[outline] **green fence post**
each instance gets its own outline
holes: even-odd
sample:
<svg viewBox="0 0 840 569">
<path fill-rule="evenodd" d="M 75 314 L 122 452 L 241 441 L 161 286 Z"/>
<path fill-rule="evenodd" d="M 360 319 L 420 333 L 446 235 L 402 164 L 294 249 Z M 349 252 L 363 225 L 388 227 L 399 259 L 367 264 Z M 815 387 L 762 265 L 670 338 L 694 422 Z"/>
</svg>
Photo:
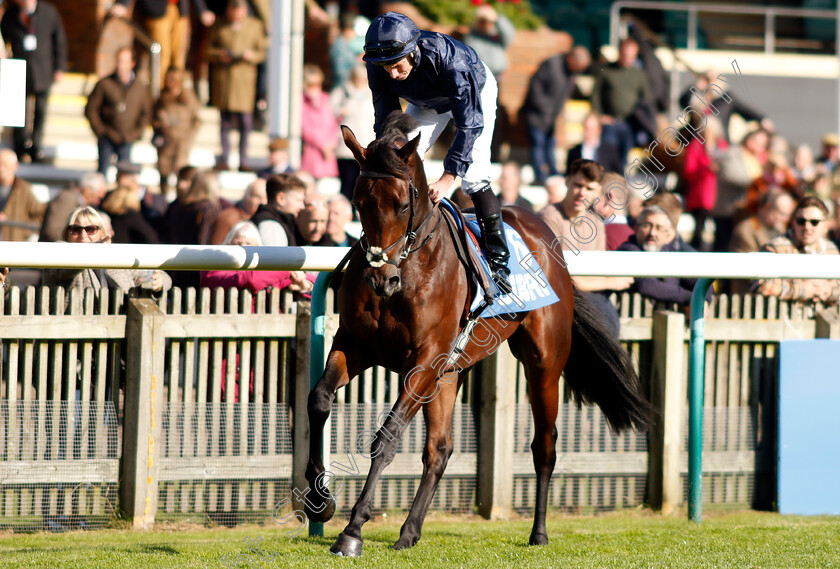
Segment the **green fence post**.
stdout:
<svg viewBox="0 0 840 569">
<path fill-rule="evenodd" d="M 311 296 L 311 333 L 310 356 L 310 390 L 314 387 L 320 379 L 325 367 L 325 325 L 326 295 L 331 279 L 332 272 L 320 272 L 317 278 Z M 323 523 L 315 522 L 309 524 L 309 536 L 323 536 Z"/>
<path fill-rule="evenodd" d="M 690 521 L 702 522 L 702 455 L 705 355 L 704 323 L 705 301 L 707 292 L 714 280 L 709 278 L 699 278 L 692 293 L 690 312 L 689 382 L 688 391 L 689 400 L 688 483 L 688 516 Z"/>
</svg>

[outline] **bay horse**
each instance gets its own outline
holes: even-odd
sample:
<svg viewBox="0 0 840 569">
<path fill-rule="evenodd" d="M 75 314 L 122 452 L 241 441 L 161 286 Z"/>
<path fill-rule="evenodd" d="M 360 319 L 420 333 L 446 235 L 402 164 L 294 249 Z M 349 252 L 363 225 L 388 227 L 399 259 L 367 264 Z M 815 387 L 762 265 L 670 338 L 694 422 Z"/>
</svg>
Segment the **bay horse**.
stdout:
<svg viewBox="0 0 840 569">
<path fill-rule="evenodd" d="M 375 486 L 384 469 L 394 458 L 401 435 L 416 413 L 422 409 L 426 427 L 422 479 L 394 549 L 413 547 L 420 540 L 422 524 L 453 449 L 451 426 L 456 396 L 468 369 L 496 349 L 474 337 L 454 364 L 440 365 L 465 325 L 471 301 L 471 284 L 466 270 L 458 258 L 453 239 L 440 220 L 443 211 L 429 199 L 423 164 L 416 150 L 420 137 L 407 141 L 413 119 L 398 112 L 388 119 L 383 136 L 363 149 L 350 129 L 342 125 L 342 137 L 362 169 L 353 193 L 364 232 L 360 246 L 352 250 L 338 296 L 340 320 L 323 375 L 309 395 L 310 455 L 306 471 L 309 488 L 305 512 L 311 522 L 329 521 L 337 505 L 324 480 L 325 470 L 322 453 L 323 430 L 337 391 L 369 366 L 381 366 L 404 376 L 396 402 L 370 443 L 372 462 L 363 490 L 352 510 L 349 522 L 329 551 L 337 555 L 358 556 L 362 553 L 362 525 L 370 519 Z M 599 404 L 613 430 L 647 427 L 650 405 L 638 394 L 638 380 L 629 355 L 599 321 L 599 315 L 575 289 L 566 267 L 547 251 L 556 238 L 539 217 L 523 209 L 505 207 L 502 219 L 518 231 L 534 257 L 546 260 L 540 267 L 560 301 L 526 313 L 505 314 L 483 321 L 524 365 L 535 428 L 532 450 L 537 479 L 536 507 L 530 544 L 548 543 L 545 522 L 549 483 L 555 465 L 560 374 L 565 370 L 566 381 L 578 402 Z"/>
</svg>

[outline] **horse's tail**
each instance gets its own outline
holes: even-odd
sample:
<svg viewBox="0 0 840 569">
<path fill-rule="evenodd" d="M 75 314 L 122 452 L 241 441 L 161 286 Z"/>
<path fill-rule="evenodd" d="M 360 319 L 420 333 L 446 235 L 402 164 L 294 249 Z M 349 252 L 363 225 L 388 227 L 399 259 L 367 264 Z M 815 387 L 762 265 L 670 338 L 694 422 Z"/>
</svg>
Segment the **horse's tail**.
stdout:
<svg viewBox="0 0 840 569">
<path fill-rule="evenodd" d="M 614 431 L 620 431 L 630 428 L 644 430 L 652 419 L 653 407 L 639 394 L 639 381 L 629 354 L 612 334 L 602 323 L 603 318 L 584 295 L 575 288 L 571 352 L 565 368 L 565 378 L 579 403 L 597 403 Z"/>
</svg>

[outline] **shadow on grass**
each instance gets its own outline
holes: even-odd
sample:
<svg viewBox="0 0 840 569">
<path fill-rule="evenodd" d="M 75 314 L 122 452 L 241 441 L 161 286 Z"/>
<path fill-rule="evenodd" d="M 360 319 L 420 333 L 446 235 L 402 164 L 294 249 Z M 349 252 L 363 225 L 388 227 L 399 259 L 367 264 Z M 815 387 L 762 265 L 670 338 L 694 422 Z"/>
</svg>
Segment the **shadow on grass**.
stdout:
<svg viewBox="0 0 840 569">
<path fill-rule="evenodd" d="M 168 545 L 142 544 L 141 545 L 137 545 L 132 548 L 134 552 L 146 554 L 180 555 L 180 552 L 174 548 Z"/>
</svg>

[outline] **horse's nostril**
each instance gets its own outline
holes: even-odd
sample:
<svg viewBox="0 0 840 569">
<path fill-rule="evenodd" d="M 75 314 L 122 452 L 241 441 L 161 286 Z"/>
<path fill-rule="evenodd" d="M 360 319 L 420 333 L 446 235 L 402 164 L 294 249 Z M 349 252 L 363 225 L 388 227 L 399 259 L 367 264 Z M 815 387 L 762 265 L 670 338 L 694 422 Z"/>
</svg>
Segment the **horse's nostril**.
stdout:
<svg viewBox="0 0 840 569">
<path fill-rule="evenodd" d="M 394 276 L 389 278 L 389 284 L 392 288 L 396 289 L 400 284 L 400 277 L 398 276 Z"/>
</svg>

